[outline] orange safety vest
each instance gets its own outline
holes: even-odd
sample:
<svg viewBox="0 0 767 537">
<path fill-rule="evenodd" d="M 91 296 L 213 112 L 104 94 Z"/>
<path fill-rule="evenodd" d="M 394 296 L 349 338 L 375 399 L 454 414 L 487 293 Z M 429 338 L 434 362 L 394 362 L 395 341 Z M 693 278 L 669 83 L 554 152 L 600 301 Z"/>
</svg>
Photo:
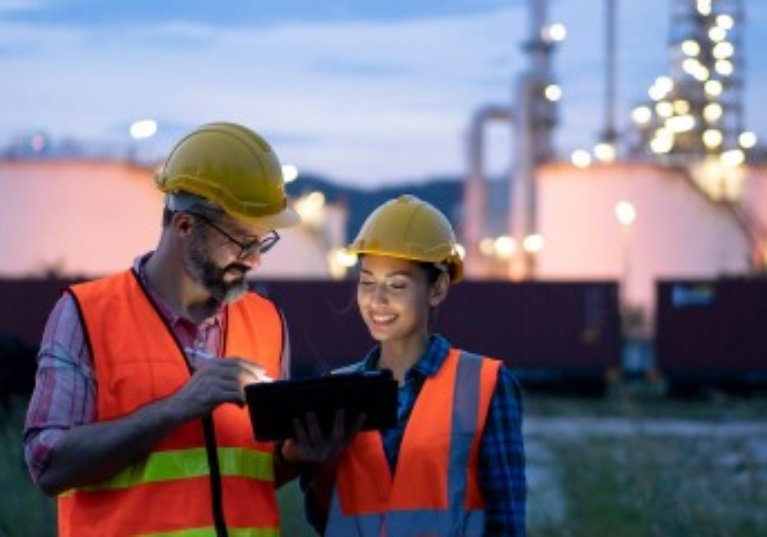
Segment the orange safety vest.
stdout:
<svg viewBox="0 0 767 537">
<path fill-rule="evenodd" d="M 452 348 L 436 376 L 426 379 L 405 429 L 395 473 L 391 474 L 385 455 L 380 433 L 373 431 L 358 434 L 340 461 L 328 517 L 325 537 L 413 537 L 480 536 L 484 529 L 484 506 L 478 483 L 478 452 L 491 397 L 496 385 L 500 362 Z"/>
<path fill-rule="evenodd" d="M 184 423 L 156 444 L 147 456 L 103 482 L 65 492 L 58 499 L 59 533 L 61 537 L 142 535 L 184 537 L 216 536 L 214 510 L 225 522 L 230 537 L 279 535 L 279 514 L 274 491 L 273 444 L 255 442 L 247 410 L 232 404 L 223 404 L 210 417 Z M 98 421 L 120 418 L 147 404 L 170 395 L 182 387 L 190 377 L 190 368 L 181 347 L 134 272 L 129 270 L 101 280 L 73 286 L 69 291 L 75 298 L 93 359 L 98 387 Z M 279 378 L 284 332 L 280 314 L 271 302 L 253 293 L 225 308 L 225 355 L 250 359 L 264 367 L 268 375 Z"/>
</svg>

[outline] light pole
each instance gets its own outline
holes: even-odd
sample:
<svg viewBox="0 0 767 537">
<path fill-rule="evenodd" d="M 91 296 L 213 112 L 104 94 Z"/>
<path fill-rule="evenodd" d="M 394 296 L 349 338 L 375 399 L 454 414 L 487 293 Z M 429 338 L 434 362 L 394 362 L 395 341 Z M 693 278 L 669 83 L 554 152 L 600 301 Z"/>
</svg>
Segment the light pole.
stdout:
<svg viewBox="0 0 767 537">
<path fill-rule="evenodd" d="M 614 210 L 616 218 L 620 226 L 621 236 L 621 267 L 620 290 L 619 294 L 621 309 L 624 315 L 627 313 L 628 305 L 628 287 L 630 279 L 631 269 L 631 258 L 632 228 L 637 218 L 636 207 L 629 201 L 623 200 L 616 203 Z"/>
</svg>

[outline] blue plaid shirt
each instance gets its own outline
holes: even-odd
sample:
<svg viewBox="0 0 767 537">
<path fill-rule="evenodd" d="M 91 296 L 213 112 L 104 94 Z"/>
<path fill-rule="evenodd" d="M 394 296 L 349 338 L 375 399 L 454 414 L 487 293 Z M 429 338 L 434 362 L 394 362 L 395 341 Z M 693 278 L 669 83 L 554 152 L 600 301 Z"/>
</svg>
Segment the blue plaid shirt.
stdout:
<svg viewBox="0 0 767 537">
<path fill-rule="evenodd" d="M 521 391 L 509 367 L 501 367 L 496 387 L 492 397 L 480 445 L 478 477 L 485 507 L 486 525 L 484 535 L 512 537 L 525 535 L 525 509 L 526 495 L 525 462 L 522 431 Z M 449 342 L 441 335 L 433 335 L 425 353 L 414 366 L 406 372 L 403 384 L 399 387 L 398 406 L 398 427 L 381 432 L 384 449 L 392 474 L 395 469 L 404 432 L 416 400 L 426 378 L 434 376 L 442 365 L 451 348 Z M 344 370 L 376 370 L 381 348 L 377 346 L 362 361 Z M 307 501 L 307 519 L 317 528 L 324 527 L 324 519 Z"/>
</svg>

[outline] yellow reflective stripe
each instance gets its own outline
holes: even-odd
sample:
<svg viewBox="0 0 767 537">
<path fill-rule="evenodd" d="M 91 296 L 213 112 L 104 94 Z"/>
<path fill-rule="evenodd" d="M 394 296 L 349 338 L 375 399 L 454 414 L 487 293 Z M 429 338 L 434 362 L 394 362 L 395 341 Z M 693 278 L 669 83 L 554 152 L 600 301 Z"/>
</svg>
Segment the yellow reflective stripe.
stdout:
<svg viewBox="0 0 767 537">
<path fill-rule="evenodd" d="M 209 474 L 205 447 L 182 450 L 153 452 L 142 461 L 130 466 L 112 477 L 98 484 L 82 487 L 78 490 L 93 491 L 125 488 L 143 484 L 198 477 Z M 218 448 L 219 464 L 222 476 L 237 476 L 273 482 L 273 455 L 270 453 L 241 448 Z"/>
<path fill-rule="evenodd" d="M 141 537 L 216 537 L 215 527 L 207 527 L 179 530 L 168 532 L 145 534 Z M 279 537 L 279 529 L 271 528 L 234 528 L 228 527 L 227 532 L 230 537 Z"/>
<path fill-rule="evenodd" d="M 221 474 L 225 476 L 236 476 L 249 477 L 255 479 L 267 481 L 274 481 L 273 453 L 269 452 L 264 452 L 239 448 L 219 448 L 218 453 L 219 463 Z"/>
</svg>

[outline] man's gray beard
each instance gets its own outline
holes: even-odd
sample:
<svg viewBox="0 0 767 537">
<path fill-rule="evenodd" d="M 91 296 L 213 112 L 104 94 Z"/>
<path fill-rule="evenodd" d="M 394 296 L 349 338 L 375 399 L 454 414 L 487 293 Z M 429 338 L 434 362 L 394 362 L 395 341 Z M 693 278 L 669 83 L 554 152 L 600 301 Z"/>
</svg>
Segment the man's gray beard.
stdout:
<svg viewBox="0 0 767 537">
<path fill-rule="evenodd" d="M 220 267 L 206 254 L 203 242 L 204 237 L 197 235 L 193 240 L 190 249 L 186 254 L 184 260 L 188 271 L 195 281 L 208 291 L 214 300 L 219 304 L 233 303 L 243 297 L 248 290 L 248 286 L 244 271 L 242 277 L 227 283 L 224 278 L 228 269 L 233 266 Z"/>
</svg>

